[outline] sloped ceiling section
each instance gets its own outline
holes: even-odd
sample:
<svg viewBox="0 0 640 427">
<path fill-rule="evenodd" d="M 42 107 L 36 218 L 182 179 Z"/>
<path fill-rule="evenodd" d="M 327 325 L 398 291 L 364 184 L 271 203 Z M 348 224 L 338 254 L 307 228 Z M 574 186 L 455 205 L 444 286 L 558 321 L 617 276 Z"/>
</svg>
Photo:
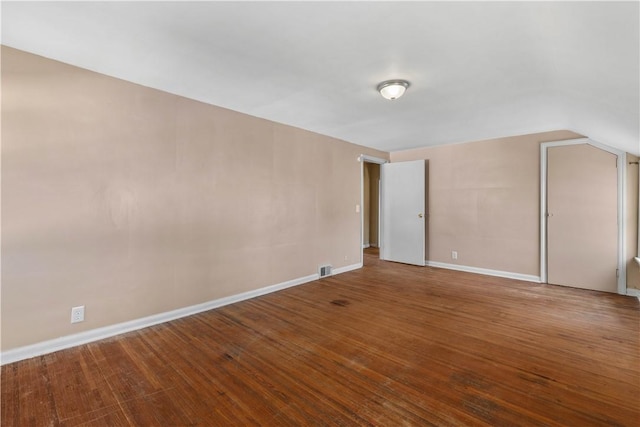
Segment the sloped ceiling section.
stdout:
<svg viewBox="0 0 640 427">
<path fill-rule="evenodd" d="M 2 44 L 176 94 L 387 151 L 567 128 L 628 152 L 640 155 L 639 2 L 161 2 L 3 2 L 2 7 Z M 402 77 L 412 84 L 404 98 L 387 102 L 374 90 L 379 81 Z"/>
</svg>

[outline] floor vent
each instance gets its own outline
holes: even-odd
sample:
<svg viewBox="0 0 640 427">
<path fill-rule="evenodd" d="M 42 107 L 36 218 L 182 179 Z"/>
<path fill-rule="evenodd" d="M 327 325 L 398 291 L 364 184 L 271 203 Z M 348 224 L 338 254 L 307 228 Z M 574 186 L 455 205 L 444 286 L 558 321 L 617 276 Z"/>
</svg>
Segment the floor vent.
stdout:
<svg viewBox="0 0 640 427">
<path fill-rule="evenodd" d="M 332 266 L 330 265 L 326 265 L 324 266 L 320 266 L 319 269 L 319 274 L 320 278 L 324 277 L 329 276 L 332 274 Z"/>
</svg>

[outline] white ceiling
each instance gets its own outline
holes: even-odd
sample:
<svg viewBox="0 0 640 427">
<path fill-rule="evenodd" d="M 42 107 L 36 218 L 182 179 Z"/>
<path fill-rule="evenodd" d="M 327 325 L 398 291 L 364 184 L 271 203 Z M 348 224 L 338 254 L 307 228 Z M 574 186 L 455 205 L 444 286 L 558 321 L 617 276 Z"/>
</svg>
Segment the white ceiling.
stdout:
<svg viewBox="0 0 640 427">
<path fill-rule="evenodd" d="M 640 155 L 640 2 L 625 2 L 139 2 L 2 2 L 2 44 L 158 89 L 387 151 L 568 128 L 603 143 Z M 412 83 L 404 98 L 387 102 L 374 90 L 379 81 L 400 77 Z"/>
</svg>

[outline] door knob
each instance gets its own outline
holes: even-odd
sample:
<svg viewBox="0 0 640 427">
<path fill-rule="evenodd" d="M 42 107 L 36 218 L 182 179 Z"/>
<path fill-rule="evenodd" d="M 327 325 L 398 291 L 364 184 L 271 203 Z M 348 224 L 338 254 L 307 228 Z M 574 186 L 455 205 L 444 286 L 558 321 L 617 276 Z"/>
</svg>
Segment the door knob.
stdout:
<svg viewBox="0 0 640 427">
<path fill-rule="evenodd" d="M 418 216 L 419 218 L 423 218 L 423 214 L 421 213 L 419 213 Z"/>
</svg>

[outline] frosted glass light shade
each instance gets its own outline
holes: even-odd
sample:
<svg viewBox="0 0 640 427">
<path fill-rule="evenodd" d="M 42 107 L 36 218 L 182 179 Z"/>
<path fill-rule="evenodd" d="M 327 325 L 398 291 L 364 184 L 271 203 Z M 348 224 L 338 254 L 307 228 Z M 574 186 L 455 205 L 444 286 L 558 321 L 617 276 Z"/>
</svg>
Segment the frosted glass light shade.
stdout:
<svg viewBox="0 0 640 427">
<path fill-rule="evenodd" d="M 390 100 L 394 100 L 400 97 L 404 94 L 406 90 L 409 86 L 409 82 L 404 80 L 390 80 L 380 83 L 377 87 L 377 89 L 383 97 Z"/>
</svg>

